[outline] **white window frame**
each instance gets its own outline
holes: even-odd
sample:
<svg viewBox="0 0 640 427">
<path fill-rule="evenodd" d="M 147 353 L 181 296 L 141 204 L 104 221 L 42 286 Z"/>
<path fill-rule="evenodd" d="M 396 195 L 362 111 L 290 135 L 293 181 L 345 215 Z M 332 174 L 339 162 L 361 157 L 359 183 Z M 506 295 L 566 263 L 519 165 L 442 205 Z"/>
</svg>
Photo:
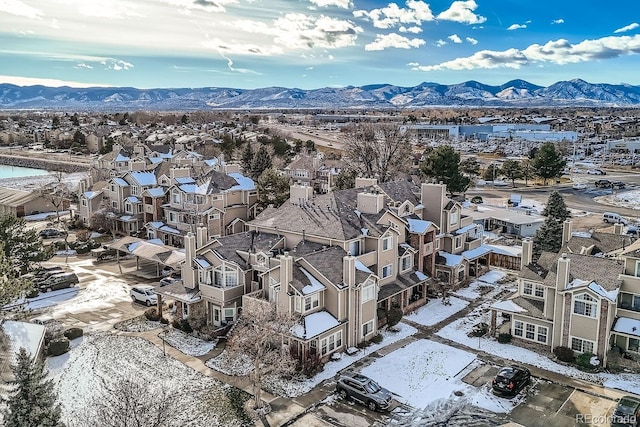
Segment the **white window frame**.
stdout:
<svg viewBox="0 0 640 427">
<path fill-rule="evenodd" d="M 387 236 L 385 236 L 382 240 L 382 250 L 385 251 L 391 250 L 393 246 L 393 237 L 389 235 Z"/>
<path fill-rule="evenodd" d="M 410 254 L 404 255 L 401 259 L 400 266 L 401 271 L 406 271 L 410 269 L 411 269 L 413 263 L 412 260 L 413 256 L 409 253 Z M 405 267 L 405 263 L 406 261 L 406 265 Z"/>
<path fill-rule="evenodd" d="M 533 287 L 534 287 L 533 283 L 529 282 L 524 282 L 523 285 L 523 294 L 526 295 L 533 295 Z"/>
<path fill-rule="evenodd" d="M 393 266 L 392 264 L 388 264 L 388 265 L 383 266 L 382 271 L 382 279 L 390 277 L 393 275 Z M 385 273 L 389 272 L 388 273 L 388 274 Z"/>
<path fill-rule="evenodd" d="M 365 283 L 362 288 L 361 295 L 361 300 L 363 304 L 370 301 L 375 299 L 376 297 L 375 287 L 375 283 Z"/>
<path fill-rule="evenodd" d="M 595 347 L 595 343 L 592 341 L 577 337 L 571 337 L 570 344 L 570 348 L 574 351 L 581 353 L 590 353 L 594 354 Z"/>
<path fill-rule="evenodd" d="M 304 297 L 304 312 L 306 312 L 314 309 L 320 306 L 320 295 L 319 293 L 315 293 L 311 295 L 309 295 Z"/>
<path fill-rule="evenodd" d="M 534 288 L 534 296 L 540 298 L 544 298 L 544 294 L 545 294 L 544 290 L 544 286 L 537 284 L 536 284 Z"/>
<path fill-rule="evenodd" d="M 598 318 L 598 301 L 590 295 L 586 293 L 582 293 L 574 296 L 573 301 L 573 314 L 587 317 L 592 318 Z"/>
<path fill-rule="evenodd" d="M 171 197 L 172 203 L 179 204 L 180 204 L 180 193 L 177 191 L 172 191 Z"/>
<path fill-rule="evenodd" d="M 458 221 L 459 214 L 457 210 L 452 210 L 450 213 L 450 225 L 455 225 L 459 222 Z"/>
<path fill-rule="evenodd" d="M 548 339 L 548 328 L 543 326 L 538 326 L 537 329 L 536 337 L 536 341 L 541 343 L 546 344 Z"/>
<path fill-rule="evenodd" d="M 342 329 L 320 340 L 320 348 L 321 356 L 326 356 L 324 355 L 330 354 L 336 351 L 343 346 L 342 333 Z"/>
<path fill-rule="evenodd" d="M 365 337 L 374 333 L 374 320 L 372 319 L 362 325 L 362 336 Z"/>
<path fill-rule="evenodd" d="M 514 323 L 514 331 L 513 335 L 516 336 L 520 337 L 524 337 L 524 323 L 520 321 L 515 320 Z"/>
<path fill-rule="evenodd" d="M 528 340 L 535 340 L 536 330 L 536 324 L 526 323 L 525 326 L 525 338 Z"/>
</svg>

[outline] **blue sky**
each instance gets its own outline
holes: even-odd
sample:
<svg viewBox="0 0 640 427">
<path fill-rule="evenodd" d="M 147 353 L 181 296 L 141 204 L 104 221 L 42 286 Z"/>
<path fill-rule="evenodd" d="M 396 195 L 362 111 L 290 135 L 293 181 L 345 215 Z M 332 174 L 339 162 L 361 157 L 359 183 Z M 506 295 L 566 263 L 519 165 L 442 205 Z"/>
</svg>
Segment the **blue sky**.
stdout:
<svg viewBox="0 0 640 427">
<path fill-rule="evenodd" d="M 323 87 L 386 83 L 410 87 L 426 81 L 450 84 L 473 80 L 496 85 L 518 78 L 545 86 L 560 80 L 580 78 L 593 83 L 625 83 L 640 86 L 640 19 L 638 0 L 619 0 L 611 2 L 588 2 L 573 0 L 362 1 L 351 0 L 0 0 L 0 82 L 23 85 L 32 84 L 83 86 L 126 86 L 142 88 L 179 87 L 216 87 L 251 88 L 279 86 L 307 89 Z"/>
</svg>

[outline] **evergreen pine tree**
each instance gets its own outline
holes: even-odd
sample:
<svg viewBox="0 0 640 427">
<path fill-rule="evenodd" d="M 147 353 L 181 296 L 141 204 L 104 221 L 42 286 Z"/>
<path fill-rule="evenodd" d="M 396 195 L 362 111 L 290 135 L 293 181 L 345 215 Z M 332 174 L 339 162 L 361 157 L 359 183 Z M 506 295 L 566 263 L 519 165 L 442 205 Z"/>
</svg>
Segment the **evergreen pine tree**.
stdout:
<svg viewBox="0 0 640 427">
<path fill-rule="evenodd" d="M 259 149 L 256 153 L 253 159 L 251 166 L 251 174 L 254 179 L 257 179 L 264 171 L 272 166 L 272 160 L 267 148 L 262 144 Z"/>
<path fill-rule="evenodd" d="M 245 147 L 242 153 L 242 162 L 243 170 L 245 174 L 249 175 L 251 174 L 251 170 L 252 162 L 254 157 L 254 153 L 250 142 L 248 142 Z"/>
<path fill-rule="evenodd" d="M 61 420 L 61 408 L 57 400 L 57 394 L 55 393 L 53 380 L 46 379 L 47 373 L 42 362 L 32 360 L 30 354 L 22 347 L 17 355 L 17 362 L 12 367 L 14 378 L 10 383 L 12 387 L 7 402 L 8 407 L 4 417 L 6 427 L 65 427 Z"/>
<path fill-rule="evenodd" d="M 570 211 L 568 209 L 565 203 L 563 198 L 558 191 L 553 191 L 550 195 L 548 199 L 547 203 L 542 213 L 543 216 L 554 218 L 558 223 L 562 224 L 566 219 L 571 217 Z"/>
<path fill-rule="evenodd" d="M 545 222 L 538 230 L 533 240 L 533 259 L 537 260 L 542 252 L 559 252 L 562 246 L 562 232 L 563 222 L 571 216 L 562 197 L 557 191 L 553 191 L 550 195 L 542 214 L 546 216 Z"/>
</svg>

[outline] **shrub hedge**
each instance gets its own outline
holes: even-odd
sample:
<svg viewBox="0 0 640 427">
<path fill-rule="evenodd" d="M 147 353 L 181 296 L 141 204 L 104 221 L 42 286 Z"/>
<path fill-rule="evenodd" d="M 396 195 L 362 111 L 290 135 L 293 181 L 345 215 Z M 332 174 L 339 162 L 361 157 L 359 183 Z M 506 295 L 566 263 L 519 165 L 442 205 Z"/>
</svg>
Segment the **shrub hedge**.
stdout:
<svg viewBox="0 0 640 427">
<path fill-rule="evenodd" d="M 62 338 L 57 338 L 53 340 L 49 343 L 48 350 L 48 354 L 51 356 L 58 356 L 63 354 L 69 351 L 70 347 L 69 339 L 65 337 L 60 337 Z"/>
<path fill-rule="evenodd" d="M 83 336 L 83 329 L 81 328 L 73 327 L 64 331 L 63 334 L 67 339 L 72 340 L 80 337 Z"/>
</svg>

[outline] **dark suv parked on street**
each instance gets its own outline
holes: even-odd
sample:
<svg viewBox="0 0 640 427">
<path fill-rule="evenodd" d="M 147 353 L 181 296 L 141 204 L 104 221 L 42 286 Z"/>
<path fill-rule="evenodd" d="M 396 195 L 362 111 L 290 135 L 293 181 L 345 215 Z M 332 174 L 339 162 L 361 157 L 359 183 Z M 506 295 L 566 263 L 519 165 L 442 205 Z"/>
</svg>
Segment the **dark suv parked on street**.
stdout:
<svg viewBox="0 0 640 427">
<path fill-rule="evenodd" d="M 367 406 L 371 410 L 384 410 L 388 409 L 391 403 L 392 395 L 390 391 L 381 387 L 373 380 L 363 375 L 357 374 L 352 376 L 342 375 L 337 382 L 336 390 L 341 399 L 345 399 L 349 397 L 359 401 Z"/>
<path fill-rule="evenodd" d="M 531 375 L 529 369 L 520 366 L 512 365 L 514 366 L 505 367 L 500 370 L 492 382 L 492 387 L 495 393 L 506 395 L 514 396 L 529 383 Z"/>
<path fill-rule="evenodd" d="M 611 426 L 620 427 L 635 427 L 640 426 L 640 399 L 630 396 L 623 396 L 619 401 L 612 415 L 611 422 Z"/>
</svg>

